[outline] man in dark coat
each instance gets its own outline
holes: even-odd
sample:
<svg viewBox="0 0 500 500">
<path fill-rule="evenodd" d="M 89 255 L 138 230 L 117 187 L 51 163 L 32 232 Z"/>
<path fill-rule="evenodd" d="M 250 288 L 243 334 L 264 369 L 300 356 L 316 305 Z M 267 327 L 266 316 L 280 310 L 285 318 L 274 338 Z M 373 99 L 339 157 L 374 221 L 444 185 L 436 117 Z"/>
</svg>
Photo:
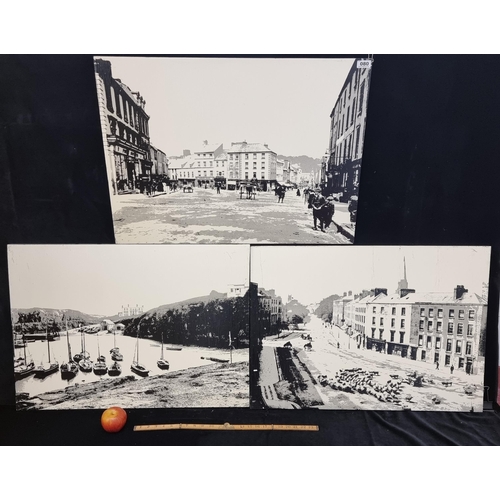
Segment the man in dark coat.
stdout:
<svg viewBox="0 0 500 500">
<path fill-rule="evenodd" d="M 315 194 L 311 204 L 313 211 L 313 221 L 314 225 L 313 229 L 317 230 L 317 223 L 319 220 L 319 229 L 323 232 L 325 232 L 324 227 L 324 209 L 326 204 L 326 200 L 322 194 L 321 195 L 321 191 L 318 187 L 315 191 Z"/>
</svg>

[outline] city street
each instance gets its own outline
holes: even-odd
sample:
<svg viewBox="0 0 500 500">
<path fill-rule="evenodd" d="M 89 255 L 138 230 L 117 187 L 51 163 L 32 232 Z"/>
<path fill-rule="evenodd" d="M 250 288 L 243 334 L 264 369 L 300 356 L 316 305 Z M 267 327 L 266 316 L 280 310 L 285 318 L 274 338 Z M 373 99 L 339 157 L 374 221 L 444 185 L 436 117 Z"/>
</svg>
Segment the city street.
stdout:
<svg viewBox="0 0 500 500">
<path fill-rule="evenodd" d="M 346 203 L 336 203 L 334 222 L 342 226 L 343 232 L 337 232 L 337 227 L 333 224 L 325 233 L 313 230 L 312 210 L 308 209 L 303 196 L 297 196 L 294 190 L 287 192 L 283 203 L 277 203 L 278 197 L 272 192 L 263 192 L 257 193 L 256 199 L 240 199 L 239 191 L 221 190 L 220 195 L 213 189 L 194 188 L 192 193 L 178 191 L 174 193 L 161 194 L 151 197 L 141 194 L 112 195 L 112 206 L 116 243 L 270 243 L 347 244 L 353 241 L 346 234 L 354 234 L 354 225 L 350 223 Z"/>
<path fill-rule="evenodd" d="M 455 371 L 452 376 L 446 367 L 436 371 L 434 364 L 399 357 L 357 347 L 355 340 L 351 338 L 340 328 L 323 323 L 318 317 L 311 315 L 311 320 L 303 331 L 311 334 L 313 341 L 313 350 L 304 352 L 303 347 L 306 342 L 294 333 L 284 338 L 282 333 L 279 339 L 275 337 L 266 339 L 263 344 L 269 348 L 273 346 L 282 346 L 286 342 L 291 342 L 293 348 L 297 349 L 299 358 L 306 364 L 314 378 L 323 375 L 329 380 L 335 377 L 340 370 L 360 368 L 365 371 L 374 371 L 379 373 L 373 379 L 381 384 L 386 384 L 388 380 L 403 380 L 409 372 L 415 371 L 425 376 L 422 388 L 402 383 L 400 399 L 403 405 L 397 405 L 393 402 L 381 402 L 371 395 L 354 392 L 345 392 L 333 389 L 328 385 L 317 384 L 316 388 L 321 394 L 326 407 L 333 409 L 377 409 L 400 410 L 404 408 L 414 410 L 465 411 L 482 411 L 483 402 L 482 375 L 468 375 L 461 371 Z M 466 395 L 464 388 L 471 385 L 476 386 L 473 395 Z M 451 381 L 451 386 L 445 386 L 443 382 L 447 384 Z M 437 405 L 436 398 L 440 401 Z"/>
</svg>

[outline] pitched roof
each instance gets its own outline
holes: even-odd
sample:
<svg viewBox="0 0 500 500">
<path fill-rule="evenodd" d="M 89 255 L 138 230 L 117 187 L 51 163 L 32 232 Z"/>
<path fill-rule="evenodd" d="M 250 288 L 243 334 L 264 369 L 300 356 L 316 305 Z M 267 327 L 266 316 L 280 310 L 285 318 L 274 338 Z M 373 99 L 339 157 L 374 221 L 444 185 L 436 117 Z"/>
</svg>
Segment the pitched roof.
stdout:
<svg viewBox="0 0 500 500">
<path fill-rule="evenodd" d="M 212 153 L 220 147 L 222 146 L 222 143 L 217 143 L 213 144 L 203 144 L 199 147 L 193 150 L 194 153 L 203 153 L 212 152 Z"/>
<path fill-rule="evenodd" d="M 482 305 L 486 305 L 487 301 L 475 293 L 464 293 L 460 299 L 456 299 L 453 293 L 447 292 L 413 292 L 415 293 L 410 293 L 403 297 L 396 293 L 387 296 L 381 292 L 374 300 L 374 302 L 385 303 L 393 303 L 428 304 L 455 304 Z"/>
<path fill-rule="evenodd" d="M 267 145 L 259 143 L 248 143 L 244 141 L 242 142 L 235 142 L 231 143 L 231 147 L 224 151 L 228 153 L 242 153 L 273 152 Z"/>
</svg>

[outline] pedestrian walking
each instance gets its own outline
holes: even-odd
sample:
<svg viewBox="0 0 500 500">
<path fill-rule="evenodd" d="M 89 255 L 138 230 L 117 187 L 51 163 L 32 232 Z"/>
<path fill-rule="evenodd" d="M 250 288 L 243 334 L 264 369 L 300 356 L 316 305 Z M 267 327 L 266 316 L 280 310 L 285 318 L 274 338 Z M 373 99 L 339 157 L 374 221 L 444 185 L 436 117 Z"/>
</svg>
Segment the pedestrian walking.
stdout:
<svg viewBox="0 0 500 500">
<path fill-rule="evenodd" d="M 300 197 L 301 195 L 300 189 L 297 189 L 296 195 Z"/>
<path fill-rule="evenodd" d="M 334 199 L 332 195 L 331 195 L 326 198 L 325 209 L 324 207 L 325 221 L 325 229 L 328 229 L 331 225 L 333 221 L 333 216 L 335 212 L 335 208 Z M 337 228 L 337 233 L 339 230 L 337 226 Z"/>
<path fill-rule="evenodd" d="M 217 194 L 220 194 L 220 183 L 217 183 L 216 187 L 217 185 Z"/>
<path fill-rule="evenodd" d="M 281 200 L 281 203 L 283 203 L 286 191 L 286 190 L 285 186 L 280 186 L 278 189 L 278 204 Z"/>
<path fill-rule="evenodd" d="M 439 370 L 439 361 L 436 361 L 436 369 Z"/>
<path fill-rule="evenodd" d="M 452 376 L 454 371 L 454 366 L 453 363 L 450 367 L 450 372 Z"/>
</svg>

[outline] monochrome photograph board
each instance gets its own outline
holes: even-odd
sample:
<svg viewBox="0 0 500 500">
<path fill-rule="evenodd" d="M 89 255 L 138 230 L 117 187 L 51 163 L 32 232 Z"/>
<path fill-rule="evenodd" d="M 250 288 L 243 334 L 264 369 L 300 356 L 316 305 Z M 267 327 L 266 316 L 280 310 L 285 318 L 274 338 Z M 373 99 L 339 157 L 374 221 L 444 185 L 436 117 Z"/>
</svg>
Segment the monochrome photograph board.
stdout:
<svg viewBox="0 0 500 500">
<path fill-rule="evenodd" d="M 114 405 L 130 408 L 249 407 L 249 345 L 248 302 L 249 246 L 242 245 L 9 245 L 8 252 L 16 405 L 17 410 L 58 409 L 104 409 Z"/>
<path fill-rule="evenodd" d="M 285 247 L 251 246 L 251 290 L 255 290 L 256 299 L 251 298 L 251 356 L 254 367 L 251 388 L 252 408 L 294 409 L 309 408 L 358 410 L 483 411 L 484 369 L 490 251 L 490 247 L 433 247 L 305 246 Z M 305 272 L 295 272 L 283 262 L 300 263 Z"/>
<path fill-rule="evenodd" d="M 372 63 L 371 59 L 342 58 L 214 57 L 95 57 L 94 62 L 96 88 L 116 243 L 257 243 L 348 244 L 354 242 Z"/>
</svg>

